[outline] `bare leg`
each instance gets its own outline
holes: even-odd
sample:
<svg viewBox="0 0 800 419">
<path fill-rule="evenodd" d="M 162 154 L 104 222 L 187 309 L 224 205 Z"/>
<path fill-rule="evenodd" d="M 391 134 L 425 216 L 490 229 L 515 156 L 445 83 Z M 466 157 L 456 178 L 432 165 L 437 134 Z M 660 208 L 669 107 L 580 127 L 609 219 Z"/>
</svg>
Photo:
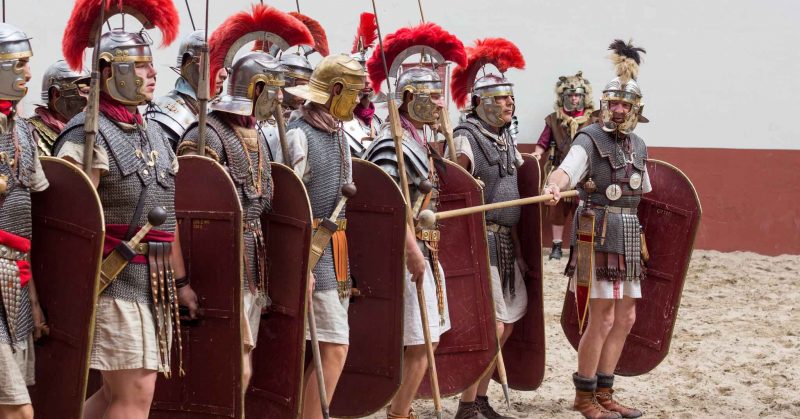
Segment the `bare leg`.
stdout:
<svg viewBox="0 0 800 419">
<path fill-rule="evenodd" d="M 578 374 L 583 377 L 587 378 L 591 378 L 595 377 L 602 350 L 608 336 L 614 324 L 614 314 L 615 300 L 611 299 L 591 299 L 589 306 L 589 318 L 588 325 L 581 338 L 578 348 Z"/>
<path fill-rule="evenodd" d="M 492 366 L 488 371 L 480 380 L 466 389 L 461 396 L 461 402 L 474 402 L 477 395 L 484 396 L 487 394 L 488 388 L 495 370 Z M 513 323 L 506 324 L 498 321 L 497 323 L 496 321 L 498 338 L 500 342 L 500 347 L 502 348 L 513 330 Z"/>
<path fill-rule="evenodd" d="M 101 419 L 105 413 L 111 400 L 110 386 L 105 382 L 105 378 L 103 378 L 103 386 L 87 399 L 84 404 L 83 419 Z"/>
<path fill-rule="evenodd" d="M 145 419 L 149 416 L 149 412 L 152 401 L 157 375 L 157 371 L 141 369 L 132 370 L 102 371 L 105 385 L 109 386 L 110 393 L 110 402 L 103 418 L 110 419 Z"/>
<path fill-rule="evenodd" d="M 31 404 L 25 404 L 23 405 L 0 405 L 0 418 L 7 419 L 33 419 L 33 409 Z"/>
<path fill-rule="evenodd" d="M 252 376 L 252 353 L 250 349 L 245 349 L 243 354 L 242 371 L 242 390 L 245 394 Z"/>
<path fill-rule="evenodd" d="M 324 342 L 319 342 L 322 365 L 328 402 L 332 400 L 336 386 L 341 375 L 347 355 L 348 349 L 348 345 L 335 344 Z M 313 419 L 322 418 L 320 398 L 314 364 L 312 363 L 310 367 L 305 370 L 305 395 L 303 403 L 303 418 L 308 419 Z"/>
<path fill-rule="evenodd" d="M 621 300 L 616 300 L 613 326 L 602 348 L 597 369 L 600 373 L 613 375 L 626 340 L 635 321 L 636 317 L 636 299 L 625 297 Z"/>
<path fill-rule="evenodd" d="M 563 237 L 564 225 L 554 225 L 556 224 L 552 225 L 552 236 L 554 241 L 563 241 Z"/>
<path fill-rule="evenodd" d="M 400 387 L 395 395 L 390 406 L 390 412 L 396 415 L 403 416 L 407 415 L 411 408 L 411 404 L 426 373 L 428 368 L 427 353 L 425 345 L 414 345 L 406 347 L 404 354 L 403 377 Z M 434 342 L 433 349 L 435 350 L 438 344 Z"/>
</svg>

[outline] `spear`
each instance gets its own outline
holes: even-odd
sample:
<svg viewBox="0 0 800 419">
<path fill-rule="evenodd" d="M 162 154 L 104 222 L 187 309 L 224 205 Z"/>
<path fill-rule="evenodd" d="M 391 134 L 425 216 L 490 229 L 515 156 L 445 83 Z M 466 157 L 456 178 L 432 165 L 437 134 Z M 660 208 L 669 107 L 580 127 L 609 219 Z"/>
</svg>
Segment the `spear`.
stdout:
<svg viewBox="0 0 800 419">
<path fill-rule="evenodd" d="M 203 44 L 200 49 L 200 75 L 197 87 L 197 97 L 199 106 L 198 125 L 198 149 L 197 153 L 201 156 L 205 156 L 206 152 L 206 126 L 207 108 L 209 97 L 210 62 L 209 57 L 208 34 L 209 6 L 209 1 L 206 0 L 204 35 Z"/>
<path fill-rule="evenodd" d="M 85 138 L 83 160 L 83 169 L 86 174 L 91 177 L 94 147 L 98 128 L 99 99 L 100 95 L 101 77 L 98 60 L 100 41 L 103 29 L 102 24 L 105 20 L 105 0 L 101 0 L 99 22 L 95 35 L 96 43 L 92 55 L 92 66 L 90 82 L 90 89 L 85 116 L 84 128 Z"/>
<path fill-rule="evenodd" d="M 410 195 L 402 145 L 403 139 L 403 130 L 400 124 L 398 108 L 393 96 L 385 54 L 382 41 L 382 37 L 375 0 L 372 0 L 373 11 L 375 16 L 380 50 L 386 79 L 389 114 L 389 118 L 397 159 L 400 184 L 406 204 L 406 221 L 410 230 L 414 229 L 412 210 L 410 203 Z M 416 284 L 416 288 L 428 363 L 428 368 L 434 400 L 434 406 L 437 418 L 443 419 L 440 393 L 434 353 L 429 327 L 426 301 L 422 281 L 418 280 Z"/>
</svg>

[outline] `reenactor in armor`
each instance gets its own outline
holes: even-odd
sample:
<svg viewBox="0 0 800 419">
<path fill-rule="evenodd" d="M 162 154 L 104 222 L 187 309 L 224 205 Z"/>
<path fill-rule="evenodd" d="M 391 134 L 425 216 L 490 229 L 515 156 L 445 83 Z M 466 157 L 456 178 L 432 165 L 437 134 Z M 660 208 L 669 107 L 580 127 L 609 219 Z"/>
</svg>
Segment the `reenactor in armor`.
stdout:
<svg viewBox="0 0 800 419">
<path fill-rule="evenodd" d="M 87 70 L 73 71 L 63 60 L 59 60 L 47 69 L 43 78 L 41 97 L 44 104 L 36 107 L 34 111 L 34 115 L 26 120 L 35 139 L 38 147 L 39 153 L 46 156 L 52 155 L 52 147 L 67 122 L 84 109 L 87 103 L 87 97 L 89 90 L 89 75 Z"/>
<path fill-rule="evenodd" d="M 578 131 L 593 123 L 592 114 L 594 110 L 591 85 L 582 75 L 580 71 L 573 76 L 561 76 L 555 86 L 556 101 L 554 107 L 554 112 L 545 118 L 545 126 L 535 147 L 534 155 L 539 161 L 545 153 L 549 154 L 547 162 L 543 162 L 545 176 L 558 167 L 567 155 L 573 140 Z M 565 222 L 570 219 L 577 205 L 574 199 L 565 198 L 557 205 L 548 208 L 547 215 L 552 227 L 553 244 L 549 258 L 559 260 L 562 256 L 562 247 L 563 233 Z"/>
<path fill-rule="evenodd" d="M 416 42 L 424 42 L 426 32 L 431 34 L 429 44 L 424 46 L 432 54 L 436 53 L 440 65 L 458 55 L 464 56 L 463 46 L 459 40 L 435 24 L 425 24 L 412 28 L 403 28 L 385 37 L 383 43 L 389 74 L 384 71 L 384 60 L 380 50 L 376 50 L 367 63 L 371 83 L 375 89 L 388 77 L 396 77 L 394 95 L 388 99 L 399 102 L 399 121 L 387 121 L 362 157 L 378 165 L 400 184 L 401 180 L 392 127 L 402 127 L 402 149 L 409 192 L 409 205 L 413 205 L 416 211 L 427 209 L 436 211 L 438 199 L 438 166 L 443 165 L 442 158 L 433 147 L 433 126 L 439 119 L 445 103 L 443 82 L 438 72 L 429 65 L 420 64 L 403 69 L 403 60 L 409 57 Z M 403 380 L 387 411 L 388 418 L 417 418 L 411 406 L 428 368 L 427 350 L 416 288 L 420 283 L 425 293 L 425 311 L 429 320 L 430 341 L 435 350 L 442 335 L 451 328 L 444 271 L 439 261 L 439 228 L 425 229 L 418 225 L 414 230 L 408 226 L 405 246 L 407 279 L 404 290 L 404 339 Z M 402 42 L 407 37 L 411 42 Z"/>
<path fill-rule="evenodd" d="M 641 281 L 645 275 L 643 263 L 639 220 L 636 212 L 643 194 L 652 190 L 646 166 L 647 148 L 642 138 L 633 132 L 638 122 L 648 122 L 643 115 L 642 93 L 637 80 L 642 49 L 617 39 L 610 47 L 617 74 L 604 88 L 600 108 L 601 121 L 580 130 L 573 141 L 569 152 L 558 168 L 548 177 L 543 193 L 556 195 L 550 205 L 557 203 L 561 190 L 577 188 L 580 199 L 574 220 L 570 256 L 565 273 L 570 279 L 570 288 L 576 294 L 581 327 L 586 309 L 591 320 L 583 331 L 578 348 L 578 370 L 573 375 L 576 392 L 574 408 L 588 418 L 638 417 L 643 414 L 639 410 L 622 405 L 613 399 L 614 374 L 624 345 L 636 318 L 636 300 L 642 297 Z M 583 246 L 588 241 L 594 245 Z"/>
<path fill-rule="evenodd" d="M 461 107 L 467 107 L 467 114 L 454 130 L 454 144 L 458 164 L 483 182 L 485 204 L 519 199 L 517 172 L 523 162 L 509 131 L 514 111 L 513 84 L 502 75 L 509 67 L 524 68 L 524 60 L 520 51 L 513 43 L 501 38 L 489 38 L 477 41 L 474 47 L 468 47 L 468 63 L 466 67 L 458 67 L 453 71 L 452 88 L 455 103 Z M 502 347 L 511 334 L 514 324 L 525 315 L 527 307 L 527 294 L 523 275 L 527 270 L 521 251 L 517 225 L 520 219 L 520 206 L 485 212 L 486 232 L 489 245 L 490 269 L 498 338 Z M 492 368 L 485 376 L 462 394 L 456 418 L 505 418 L 491 408 L 487 395 L 488 388 L 493 372 Z M 486 74 L 476 79 L 480 71 L 489 63 L 499 68 L 501 75 Z"/>
<path fill-rule="evenodd" d="M 192 123 L 196 122 L 199 111 L 197 94 L 200 75 L 200 62 L 201 48 L 204 42 L 204 31 L 198 30 L 193 32 L 183 39 L 180 45 L 177 60 L 177 70 L 180 75 L 176 81 L 174 89 L 164 96 L 156 99 L 149 106 L 145 115 L 146 120 L 156 122 L 162 127 L 172 146 L 174 151 L 177 147 L 181 138 Z M 216 97 L 221 91 L 225 80 L 228 76 L 227 71 L 224 67 L 217 70 L 213 77 L 214 83 L 211 90 L 211 95 Z"/>
<path fill-rule="evenodd" d="M 106 227 L 104 255 L 116 254 L 118 243 L 143 235 L 129 262 L 109 283 L 98 299 L 90 366 L 102 373 L 103 386 L 86 401 L 84 418 L 113 417 L 144 418 L 148 416 L 158 371 L 170 376 L 173 364 L 181 374 L 183 365 L 173 362 L 173 350 L 180 360 L 180 339 L 172 346 L 172 336 L 179 333 L 178 304 L 188 307 L 191 319 L 196 317 L 197 298 L 186 275 L 177 229 L 174 202 L 175 180 L 178 164 L 169 139 L 157 125 L 145 123 L 137 108 L 152 99 L 156 78 L 149 38 L 144 32 L 131 33 L 123 29 L 114 29 L 100 35 L 95 53 L 99 60 L 91 65 L 100 72 L 100 83 L 91 87 L 100 89 L 98 114 L 89 115 L 86 110 L 72 118 L 56 142 L 53 153 L 83 169 L 84 157 L 91 162 L 90 177 L 97 190 L 103 208 Z M 101 27 L 106 23 L 98 20 L 99 6 L 89 1 L 77 3 L 65 31 L 64 56 L 72 68 L 81 68 L 86 44 L 86 28 Z M 159 9 L 162 19 L 150 20 L 163 32 L 165 45 L 170 43 L 178 25 L 177 11 L 173 7 Z M 90 157 L 84 155 L 87 131 L 84 124 L 96 117 L 98 133 Z M 159 226 L 152 226 L 147 214 L 158 212 L 161 207 L 166 220 Z M 152 18 L 153 4 L 144 4 L 138 15 Z M 122 11 L 111 6 L 112 15 Z"/>
<path fill-rule="evenodd" d="M 31 75 L 28 59 L 33 55 L 28 36 L 19 29 L 7 23 L 0 23 L 0 112 L 0 209 L 0 295 L 2 299 L 0 303 L 0 417 L 33 418 L 33 410 L 27 386 L 34 384 L 34 337 L 47 330 L 31 276 L 30 257 L 32 224 L 31 211 L 31 193 L 42 191 L 49 186 L 39 161 L 36 143 L 23 122 L 16 118 L 16 105 L 25 96 Z"/>
<path fill-rule="evenodd" d="M 285 69 L 272 55 L 260 50 L 255 50 L 238 58 L 230 68 L 227 91 L 209 103 L 210 111 L 206 121 L 206 154 L 226 168 L 235 185 L 243 211 L 244 275 L 242 284 L 244 305 L 243 388 L 247 387 L 252 371 L 251 351 L 256 345 L 262 311 L 270 305 L 267 289 L 267 251 L 261 223 L 262 213 L 270 210 L 273 191 L 268 146 L 264 137 L 258 134 L 257 125 L 272 117 L 283 97 L 282 92 L 286 78 Z M 243 36 L 261 31 L 271 32 L 278 29 L 268 26 L 255 26 L 247 28 L 232 24 L 245 12 L 241 12 L 225 21 L 212 35 L 210 41 L 213 46 L 215 57 L 232 57 L 241 46 L 232 43 Z M 190 125 L 178 148 L 178 154 L 196 154 L 198 149 L 199 133 L 198 123 Z M 259 13 L 264 6 L 257 5 L 253 13 Z M 220 68 L 226 67 L 225 63 L 218 63 Z M 274 20 L 263 20 L 270 23 Z"/>
<path fill-rule="evenodd" d="M 299 109 L 300 117 L 288 124 L 287 138 L 292 154 L 293 169 L 303 181 L 307 189 L 315 225 L 330 217 L 341 197 L 341 187 L 352 180 L 351 157 L 340 123 L 352 119 L 358 93 L 365 86 L 365 72 L 358 62 L 345 55 L 331 55 L 323 59 L 312 73 L 309 84 L 286 88 L 287 92 L 305 100 L 305 104 Z M 346 227 L 345 208 L 339 213 L 338 228 L 316 266 L 312 270 L 315 282 L 311 308 L 316 314 L 316 332 L 318 337 L 328 401 L 332 398 L 346 359 L 349 343 L 348 306 L 352 284 L 349 271 L 345 231 Z M 305 397 L 302 408 L 306 415 L 312 415 L 319 410 L 320 402 L 314 366 L 306 369 Z"/>
<path fill-rule="evenodd" d="M 286 68 L 285 81 L 285 86 L 283 90 L 282 113 L 283 120 L 287 123 L 296 119 L 300 116 L 299 109 L 304 103 L 304 99 L 291 94 L 286 89 L 290 87 L 308 85 L 314 67 L 307 58 L 314 53 L 318 53 L 323 57 L 329 56 L 329 50 L 326 32 L 319 22 L 308 16 L 295 11 L 287 13 L 307 28 L 313 39 L 313 43 L 309 45 L 298 45 L 296 52 L 281 51 L 273 44 L 270 50 L 271 55 L 278 57 L 280 63 Z M 277 115 L 269 120 L 259 124 L 260 133 L 266 137 L 271 157 L 274 161 L 291 165 L 292 162 L 284 162 L 284 155 L 279 136 Z M 263 44 L 257 40 L 256 49 L 263 49 Z M 297 155 L 301 153 L 296 151 L 292 153 Z"/>
<path fill-rule="evenodd" d="M 376 137 L 383 121 L 376 114 L 374 101 L 375 95 L 374 90 L 368 81 L 366 88 L 359 95 L 359 100 L 354 111 L 354 118 L 350 121 L 344 123 L 344 129 L 350 145 L 351 152 L 354 157 L 361 157 L 366 149 Z M 362 66 L 366 67 L 367 55 L 377 39 L 377 27 L 374 14 L 365 12 L 361 14 L 356 36 L 350 55 L 359 62 Z"/>
</svg>

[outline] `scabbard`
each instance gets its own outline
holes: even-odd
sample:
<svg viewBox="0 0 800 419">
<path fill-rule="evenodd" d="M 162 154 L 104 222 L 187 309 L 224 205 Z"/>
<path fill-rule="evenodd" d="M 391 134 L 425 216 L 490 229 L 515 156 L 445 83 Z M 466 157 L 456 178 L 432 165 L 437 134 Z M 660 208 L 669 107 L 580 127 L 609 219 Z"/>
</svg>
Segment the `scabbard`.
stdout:
<svg viewBox="0 0 800 419">
<path fill-rule="evenodd" d="M 322 219 L 318 225 L 316 231 L 312 237 L 309 262 L 309 269 L 313 269 L 316 265 L 330 242 L 331 238 L 338 228 L 337 223 L 329 219 Z"/>
<path fill-rule="evenodd" d="M 100 282 L 98 292 L 98 296 L 104 291 L 119 274 L 128 264 L 131 259 L 136 255 L 136 251 L 129 246 L 126 242 L 121 242 L 103 261 L 101 265 L 100 276 Z"/>
<path fill-rule="evenodd" d="M 595 212 L 590 208 L 586 208 L 581 211 L 578 220 L 578 224 L 575 248 L 576 253 L 575 280 L 575 294 L 579 328 L 579 334 L 582 334 L 588 313 L 589 302 L 591 293 L 592 279 L 594 272 L 594 255 L 595 251 L 594 247 L 595 229 Z"/>
</svg>

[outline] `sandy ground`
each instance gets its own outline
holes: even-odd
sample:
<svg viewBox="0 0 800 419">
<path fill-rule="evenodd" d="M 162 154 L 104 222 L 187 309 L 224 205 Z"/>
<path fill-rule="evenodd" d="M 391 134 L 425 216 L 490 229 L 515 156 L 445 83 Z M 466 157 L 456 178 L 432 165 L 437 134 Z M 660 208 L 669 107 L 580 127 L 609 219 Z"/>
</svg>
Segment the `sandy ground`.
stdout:
<svg viewBox="0 0 800 419">
<path fill-rule="evenodd" d="M 666 360 L 653 371 L 643 376 L 616 379 L 617 398 L 644 410 L 646 417 L 669 418 L 719 417 L 769 417 L 792 418 L 800 417 L 800 326 L 800 256 L 767 257 L 747 252 L 723 253 L 712 251 L 695 251 L 688 275 L 670 352 Z M 511 411 L 505 408 L 501 387 L 494 382 L 490 388 L 490 401 L 500 413 L 520 418 L 538 417 L 571 418 L 581 417 L 570 408 L 574 391 L 570 377 L 576 366 L 576 354 L 564 336 L 559 323 L 564 287 L 561 272 L 564 262 L 545 260 L 545 300 L 547 348 L 547 371 L 542 386 L 535 392 L 511 392 Z M 435 417 L 431 401 L 416 401 L 414 407 L 423 417 Z M 452 418 L 457 408 L 457 398 L 444 399 L 445 417 Z M 386 414 L 376 414 L 370 418 L 383 418 Z"/>
</svg>

